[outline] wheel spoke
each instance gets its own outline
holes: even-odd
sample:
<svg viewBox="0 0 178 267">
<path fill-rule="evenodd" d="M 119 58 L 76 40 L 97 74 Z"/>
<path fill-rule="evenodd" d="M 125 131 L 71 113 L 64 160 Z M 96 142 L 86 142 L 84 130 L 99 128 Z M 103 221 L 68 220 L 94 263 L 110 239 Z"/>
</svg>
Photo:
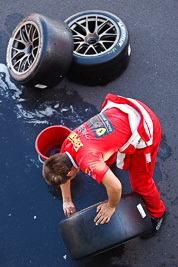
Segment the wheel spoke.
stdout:
<svg viewBox="0 0 178 267">
<path fill-rule="evenodd" d="M 78 44 L 77 48 L 76 49 L 77 53 L 78 52 L 84 47 L 85 43 L 86 42 L 77 42 L 79 43 L 75 43 L 73 44 Z"/>
<path fill-rule="evenodd" d="M 24 54 L 22 51 L 18 50 L 18 52 L 14 54 L 11 58 L 12 61 L 16 59 L 21 55 Z"/>
<path fill-rule="evenodd" d="M 98 26 L 97 24 L 96 31 L 98 34 L 100 30 L 101 31 L 104 27 L 105 26 L 107 25 L 108 21 L 107 19 L 106 21 L 105 21 L 100 25 Z"/>
<path fill-rule="evenodd" d="M 19 72 L 23 72 L 24 64 L 25 64 L 27 59 L 27 55 L 26 54 L 23 58 L 22 56 L 19 66 L 19 70 L 18 68 Z"/>
<path fill-rule="evenodd" d="M 27 45 L 26 44 L 23 39 L 16 39 L 15 37 L 14 41 L 16 41 L 18 43 L 22 43 L 23 45 Z"/>
<path fill-rule="evenodd" d="M 73 38 L 77 38 L 80 37 L 83 41 L 85 36 L 81 34 L 76 30 L 72 29 L 72 31 L 76 34 L 73 34 Z"/>
<path fill-rule="evenodd" d="M 99 43 L 104 50 L 105 52 L 107 49 L 102 41 L 99 41 Z"/>
<path fill-rule="evenodd" d="M 37 34 L 37 29 L 35 27 L 32 34 L 32 39 L 33 41 L 38 38 L 39 40 L 39 36 L 37 37 L 35 37 L 36 32 Z"/>
<path fill-rule="evenodd" d="M 27 70 L 30 64 L 29 65 L 29 61 L 28 58 L 30 57 L 27 57 L 24 62 L 22 70 L 23 71 Z M 28 63 L 28 67 L 27 65 Z M 27 67 L 26 68 L 26 66 L 27 66 Z"/>
<path fill-rule="evenodd" d="M 100 34 L 99 32 L 99 36 L 101 37 L 105 35 L 106 36 L 117 36 L 117 34 L 115 33 L 107 33 L 115 27 L 113 24 L 112 26 L 108 28 L 105 30 L 103 30 L 105 31 Z"/>
<path fill-rule="evenodd" d="M 87 55 L 87 51 L 88 52 L 92 50 L 95 52 L 92 54 L 98 54 L 98 53 L 94 46 L 92 45 L 88 46 L 88 47 L 85 52 L 84 55 Z"/>
<path fill-rule="evenodd" d="M 86 55 L 90 48 L 90 46 L 87 46 L 89 47 L 85 50 L 84 55 Z"/>
<path fill-rule="evenodd" d="M 89 24 L 88 15 L 86 18 L 86 27 L 88 33 L 89 31 Z"/>
<path fill-rule="evenodd" d="M 34 59 L 37 53 L 38 47 L 34 47 L 32 50 L 31 56 L 32 55 Z M 34 54 L 34 52 L 35 52 L 35 53 Z"/>
<path fill-rule="evenodd" d="M 24 43 L 28 43 L 28 37 L 25 35 L 24 28 L 21 28 L 20 30 L 20 34 L 21 38 L 24 42 Z"/>
<path fill-rule="evenodd" d="M 39 41 L 39 37 L 37 37 L 33 39 L 33 42 L 37 41 L 38 39 Z"/>
<path fill-rule="evenodd" d="M 22 57 L 18 60 L 17 60 L 13 66 L 15 69 L 17 67 L 19 72 L 21 72 L 21 66 L 23 62 L 23 60 L 28 56 L 26 55 L 25 55 Z"/>
<path fill-rule="evenodd" d="M 84 32 L 85 32 L 85 33 L 84 37 L 88 32 L 88 28 L 84 26 L 77 22 L 76 21 L 76 25 Z"/>
<path fill-rule="evenodd" d="M 29 38 L 29 42 L 33 42 L 34 40 L 33 39 L 33 35 L 32 30 L 33 28 L 31 24 L 30 26 L 29 33 L 28 34 Z"/>
<path fill-rule="evenodd" d="M 25 34 L 27 37 L 28 42 L 31 42 L 29 35 L 27 24 L 25 26 Z"/>
<path fill-rule="evenodd" d="M 105 40 L 108 41 L 106 40 L 111 41 L 111 39 L 113 43 L 117 37 L 117 35 L 115 34 L 104 34 L 106 35 L 101 35 L 100 38 L 100 40 L 104 40 L 103 41 Z"/>
<path fill-rule="evenodd" d="M 32 23 L 28 22 L 21 25 L 21 26 L 16 33 L 12 42 L 11 51 L 10 50 L 11 59 L 10 57 L 12 67 L 12 69 L 13 67 L 15 72 L 22 73 L 28 71 L 29 68 L 31 68 L 35 60 L 38 55 L 39 45 L 39 41 L 40 37 L 38 29 L 35 24 L 36 23 Z"/>
<path fill-rule="evenodd" d="M 97 13 L 92 13 L 94 14 L 87 15 L 86 17 L 82 16 L 73 21 L 68 25 L 71 29 L 73 34 L 74 44 L 74 54 L 84 55 L 89 56 L 93 56 L 97 55 L 101 53 L 105 53 L 109 50 L 115 45 L 119 38 L 120 32 L 116 22 L 106 16 L 103 16 Z"/>
</svg>

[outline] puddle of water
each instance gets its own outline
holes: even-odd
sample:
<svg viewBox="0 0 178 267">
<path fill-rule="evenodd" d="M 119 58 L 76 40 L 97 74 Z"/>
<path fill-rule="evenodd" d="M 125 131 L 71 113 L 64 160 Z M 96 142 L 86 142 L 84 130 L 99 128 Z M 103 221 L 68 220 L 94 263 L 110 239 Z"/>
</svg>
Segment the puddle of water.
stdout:
<svg viewBox="0 0 178 267">
<path fill-rule="evenodd" d="M 63 86 L 63 88 L 54 88 L 51 90 L 42 90 L 17 86 L 11 81 L 6 65 L 0 63 L 0 119 L 3 121 L 1 129 L 1 137 L 0 142 L 3 161 L 1 168 L 1 175 L 3 178 L 0 182 L 1 194 L 3 201 L 3 206 L 1 209 L 1 214 L 4 219 L 2 227 L 2 231 L 6 233 L 3 240 L 2 247 L 2 251 L 7 251 L 13 246 L 14 252 L 6 257 L 2 254 L 4 263 L 14 262 L 17 267 L 23 258 L 23 265 L 36 264 L 36 266 L 45 265 L 52 266 L 55 260 L 61 266 L 65 266 L 65 260 L 68 266 L 74 266 L 66 251 L 59 234 L 57 225 L 64 216 L 62 211 L 61 196 L 59 189 L 55 189 L 46 185 L 41 176 L 41 172 L 42 164 L 38 162 L 37 154 L 34 147 L 35 139 L 42 130 L 50 125 L 54 125 L 58 124 L 73 129 L 96 114 L 98 112 L 94 106 L 85 102 L 76 91 Z M 107 196 L 105 190 L 91 179 L 87 177 L 84 173 L 80 172 L 77 179 L 72 180 L 72 196 L 78 211 L 95 203 L 105 200 Z M 163 136 L 158 153 L 158 157 L 163 160 L 167 159 L 171 154 L 171 149 L 167 146 L 165 138 Z M 124 193 L 129 193 L 131 190 L 127 173 L 115 168 L 116 174 L 121 180 L 123 185 Z M 155 172 L 156 182 L 162 179 L 159 164 L 155 164 Z M 55 153 L 57 147 L 53 147 L 46 153 Z M 98 256 L 98 261 L 101 261 L 102 256 Z M 33 235 L 35 241 L 30 241 Z M 120 248 L 116 249 L 116 255 Z M 36 257 L 37 253 L 42 256 Z"/>
<path fill-rule="evenodd" d="M 56 88 L 49 90 L 43 90 L 18 86 L 11 82 L 7 67 L 6 65 L 0 63 L 0 100 L 2 104 L 6 108 L 6 100 L 11 101 L 12 105 L 13 111 L 16 115 L 17 119 L 21 120 L 25 123 L 32 124 L 33 126 L 55 124 L 63 125 L 67 126 L 72 129 L 73 129 L 83 122 L 97 113 L 97 111 L 94 106 L 83 101 L 76 91 L 71 90 L 66 87 L 60 89 Z"/>
<path fill-rule="evenodd" d="M 1 207 L 1 215 L 2 221 L 0 235 L 0 256 L 2 266 L 20 266 L 21 263 L 25 266 L 53 266 L 55 263 L 60 266 L 73 266 L 75 265 L 70 258 L 62 241 L 58 229 L 58 222 L 64 218 L 60 194 L 57 201 L 54 195 L 52 196 L 50 191 L 41 174 L 42 165 L 39 161 L 35 148 L 35 140 L 37 136 L 42 130 L 50 125 L 62 125 L 67 127 L 73 129 L 86 120 L 95 115 L 97 111 L 95 107 L 83 101 L 76 91 L 71 90 L 64 86 L 61 88 L 54 88 L 51 90 L 41 90 L 29 88 L 25 88 L 15 85 L 11 80 L 6 65 L 0 63 L 0 110 L 1 130 L 0 146 L 1 148 L 1 174 L 0 187 L 2 204 Z M 94 189 L 98 192 L 98 186 L 93 186 L 90 180 L 83 176 L 74 184 L 74 191 L 73 189 L 75 203 L 78 209 L 82 209 L 96 201 L 97 195 Z M 83 189 L 93 192 L 88 198 L 83 199 Z M 103 199 L 103 193 L 101 193 L 99 202 Z M 8 251 L 8 255 L 4 252 Z"/>
</svg>

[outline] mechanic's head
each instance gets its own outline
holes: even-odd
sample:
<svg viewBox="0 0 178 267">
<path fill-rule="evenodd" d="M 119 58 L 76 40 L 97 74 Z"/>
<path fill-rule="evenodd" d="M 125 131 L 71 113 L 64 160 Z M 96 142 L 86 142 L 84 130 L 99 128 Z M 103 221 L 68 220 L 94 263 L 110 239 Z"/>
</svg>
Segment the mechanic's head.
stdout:
<svg viewBox="0 0 178 267">
<path fill-rule="evenodd" d="M 42 173 L 44 178 L 49 185 L 57 187 L 65 183 L 70 179 L 74 178 L 78 172 L 78 169 L 75 168 L 66 153 L 58 153 L 50 157 L 44 162 L 43 167 Z"/>
</svg>

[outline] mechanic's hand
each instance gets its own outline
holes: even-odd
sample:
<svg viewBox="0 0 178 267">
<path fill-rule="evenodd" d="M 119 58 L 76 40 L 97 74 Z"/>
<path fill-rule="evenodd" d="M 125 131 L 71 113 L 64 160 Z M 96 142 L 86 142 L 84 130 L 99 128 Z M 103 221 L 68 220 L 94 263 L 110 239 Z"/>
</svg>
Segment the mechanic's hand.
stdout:
<svg viewBox="0 0 178 267">
<path fill-rule="evenodd" d="M 63 201 L 63 209 L 65 216 L 69 216 L 75 213 L 76 211 L 76 209 L 72 201 L 66 200 L 68 201 Z"/>
<path fill-rule="evenodd" d="M 107 223 L 109 222 L 111 217 L 115 211 L 116 208 L 112 208 L 108 206 L 108 203 L 103 203 L 105 204 L 101 204 L 97 207 L 97 211 L 98 213 L 94 220 L 95 224 L 97 225 Z"/>
</svg>

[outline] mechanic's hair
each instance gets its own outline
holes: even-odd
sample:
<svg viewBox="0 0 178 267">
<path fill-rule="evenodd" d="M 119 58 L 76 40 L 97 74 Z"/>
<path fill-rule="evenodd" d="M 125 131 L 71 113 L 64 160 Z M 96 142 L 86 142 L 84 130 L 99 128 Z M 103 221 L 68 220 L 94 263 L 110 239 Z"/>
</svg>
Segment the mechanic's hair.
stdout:
<svg viewBox="0 0 178 267">
<path fill-rule="evenodd" d="M 58 153 L 50 157 L 44 162 L 43 167 L 42 173 L 44 178 L 48 184 L 52 186 L 57 187 L 62 184 L 66 183 L 68 179 L 70 179 L 69 175 L 68 177 L 67 175 L 70 170 L 71 170 L 72 164 L 69 158 L 66 153 Z"/>
</svg>

